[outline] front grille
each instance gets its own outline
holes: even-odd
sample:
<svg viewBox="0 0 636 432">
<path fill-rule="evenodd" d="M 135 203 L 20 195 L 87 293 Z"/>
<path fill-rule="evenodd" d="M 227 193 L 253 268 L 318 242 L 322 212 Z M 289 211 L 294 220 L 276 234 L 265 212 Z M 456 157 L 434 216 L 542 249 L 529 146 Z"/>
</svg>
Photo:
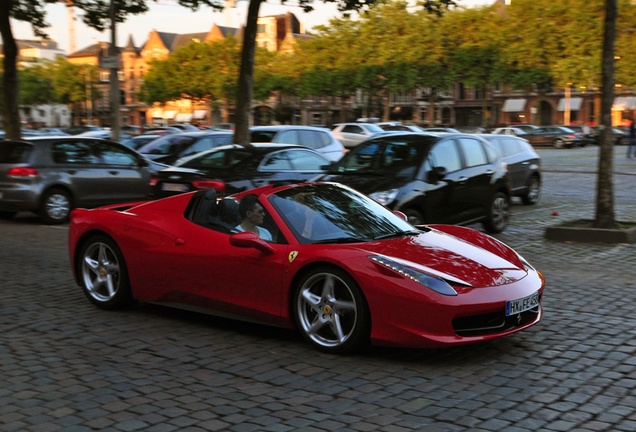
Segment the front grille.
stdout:
<svg viewBox="0 0 636 432">
<path fill-rule="evenodd" d="M 465 337 L 491 335 L 508 331 L 528 324 L 534 321 L 539 313 L 540 309 L 540 304 L 534 308 L 521 313 L 506 317 L 504 308 L 498 312 L 464 317 L 456 318 L 452 322 L 455 333 L 459 336 Z"/>
</svg>

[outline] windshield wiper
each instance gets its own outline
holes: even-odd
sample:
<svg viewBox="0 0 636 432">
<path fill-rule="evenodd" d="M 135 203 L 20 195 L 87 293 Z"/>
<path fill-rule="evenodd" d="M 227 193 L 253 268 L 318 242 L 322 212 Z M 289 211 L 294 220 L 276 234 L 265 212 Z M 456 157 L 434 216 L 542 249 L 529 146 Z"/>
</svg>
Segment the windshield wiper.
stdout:
<svg viewBox="0 0 636 432">
<path fill-rule="evenodd" d="M 352 243 L 356 243 L 367 242 L 370 240 L 365 238 L 347 237 L 343 237 L 341 238 L 332 238 L 314 241 L 312 244 L 335 244 Z"/>
<path fill-rule="evenodd" d="M 398 231 L 386 234 L 381 235 L 374 238 L 374 240 L 380 240 L 392 238 L 396 238 L 413 235 L 417 235 L 422 233 L 422 231 L 418 230 L 411 230 L 407 231 Z"/>
</svg>

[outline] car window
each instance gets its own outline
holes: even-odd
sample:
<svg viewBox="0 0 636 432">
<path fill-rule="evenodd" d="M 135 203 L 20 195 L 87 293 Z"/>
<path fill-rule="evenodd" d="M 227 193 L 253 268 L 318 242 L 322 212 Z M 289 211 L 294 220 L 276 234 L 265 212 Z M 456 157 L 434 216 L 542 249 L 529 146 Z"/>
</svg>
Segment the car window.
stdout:
<svg viewBox="0 0 636 432">
<path fill-rule="evenodd" d="M 251 134 L 251 142 L 258 143 L 265 143 L 272 142 L 272 141 L 274 137 L 277 133 L 277 131 L 252 131 Z"/>
<path fill-rule="evenodd" d="M 26 163 L 33 148 L 32 144 L 23 143 L 15 142 L 4 142 L 0 144 L 0 163 L 5 164 L 20 163 Z"/>
<path fill-rule="evenodd" d="M 166 155 L 175 154 L 179 154 L 194 142 L 194 138 L 186 136 L 182 136 L 166 135 L 140 148 L 140 153 L 157 154 Z"/>
<path fill-rule="evenodd" d="M 69 163 L 86 164 L 98 164 L 99 160 L 91 148 L 87 143 L 80 141 L 74 141 L 70 142 L 55 142 L 52 147 L 53 162 L 61 164 Z"/>
<path fill-rule="evenodd" d="M 449 172 L 454 172 L 462 168 L 459 151 L 454 141 L 455 140 L 447 140 L 439 143 L 432 148 L 429 156 L 431 165 L 434 167 L 444 167 Z"/>
<path fill-rule="evenodd" d="M 464 156 L 464 160 L 467 167 L 477 166 L 482 165 L 488 163 L 484 149 L 482 145 L 479 141 L 472 139 L 465 138 L 461 138 L 458 140 Z"/>
<path fill-rule="evenodd" d="M 317 171 L 324 170 L 324 167 L 329 165 L 329 161 L 321 156 L 313 152 L 300 149 L 295 150 L 290 150 L 286 152 L 291 162 L 293 169 L 304 171 Z"/>
<path fill-rule="evenodd" d="M 298 144 L 308 147 L 312 149 L 316 149 L 320 147 L 320 143 L 319 143 L 317 134 L 313 131 L 304 130 L 302 131 L 298 131 L 299 140 Z"/>
<path fill-rule="evenodd" d="M 342 132 L 344 133 L 348 133 L 363 134 L 363 132 L 362 128 L 356 125 L 347 125 L 343 128 Z"/>
<path fill-rule="evenodd" d="M 207 152 L 201 155 L 177 164 L 175 165 L 191 168 L 211 168 L 226 169 L 235 165 L 248 158 L 252 155 L 250 152 L 243 150 L 232 149 L 230 150 L 224 150 Z"/>
<path fill-rule="evenodd" d="M 330 135 L 328 133 L 322 132 L 312 131 L 312 132 L 316 137 L 317 146 L 315 148 L 317 149 L 325 147 L 330 145 L 332 142 Z"/>
<path fill-rule="evenodd" d="M 487 161 L 488 163 L 492 163 L 496 161 L 499 157 L 499 155 L 495 149 L 490 142 L 486 142 L 488 143 L 482 143 L 484 149 L 486 153 Z"/>
<path fill-rule="evenodd" d="M 300 144 L 297 132 L 298 131 L 292 130 L 288 131 L 285 131 L 276 137 L 276 142 L 280 143 L 291 144 Z"/>
<path fill-rule="evenodd" d="M 231 144 L 233 136 L 230 134 L 226 135 L 215 135 L 210 138 L 212 138 L 214 142 L 214 146 L 218 146 L 222 145 Z"/>
<path fill-rule="evenodd" d="M 381 171 L 390 171 L 393 176 L 406 177 L 414 176 L 421 164 L 427 147 L 422 145 L 418 145 L 412 142 L 402 139 L 385 138 L 386 144 L 383 152 L 379 167 Z"/>
<path fill-rule="evenodd" d="M 196 153 L 210 149 L 214 147 L 214 140 L 210 137 L 203 137 L 194 143 L 194 145 L 187 149 L 187 150 L 183 156 Z"/>
<path fill-rule="evenodd" d="M 138 158 L 128 151 L 112 144 L 99 142 L 94 145 L 96 155 L 100 157 L 103 163 L 110 165 L 133 166 L 138 164 Z"/>
<path fill-rule="evenodd" d="M 519 140 L 513 139 L 505 139 L 503 143 L 504 149 L 503 155 L 508 156 L 520 153 L 523 149 Z"/>
<path fill-rule="evenodd" d="M 278 152 L 267 156 L 261 164 L 259 168 L 260 171 L 275 171 L 292 170 L 291 164 L 287 156 L 286 152 Z"/>
<path fill-rule="evenodd" d="M 364 143 L 356 147 L 343 158 L 337 169 L 338 172 L 351 172 L 355 171 L 358 172 L 371 171 L 373 168 L 374 159 L 381 149 L 381 140 L 375 140 L 373 141 Z"/>
<path fill-rule="evenodd" d="M 490 143 L 493 145 L 500 155 L 505 156 L 505 151 L 503 143 L 503 137 L 502 139 L 498 139 L 490 140 Z"/>
</svg>

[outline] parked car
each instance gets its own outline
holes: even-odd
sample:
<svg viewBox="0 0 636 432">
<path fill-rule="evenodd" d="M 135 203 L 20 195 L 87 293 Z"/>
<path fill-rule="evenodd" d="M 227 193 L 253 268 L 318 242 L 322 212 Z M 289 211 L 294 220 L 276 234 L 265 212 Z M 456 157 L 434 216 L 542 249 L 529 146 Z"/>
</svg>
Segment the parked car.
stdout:
<svg viewBox="0 0 636 432">
<path fill-rule="evenodd" d="M 68 128 L 63 129 L 63 131 L 70 135 L 76 135 L 84 132 L 95 131 L 99 131 L 103 130 L 103 128 L 95 125 L 78 125 L 76 126 L 72 126 Z"/>
<path fill-rule="evenodd" d="M 199 131 L 200 129 L 196 126 L 189 124 L 185 124 L 178 123 L 174 124 L 171 124 L 170 127 L 178 129 L 182 131 Z"/>
<path fill-rule="evenodd" d="M 252 151 L 237 145 L 222 146 L 179 161 L 175 166 L 166 168 L 155 173 L 151 180 L 152 189 L 151 198 L 160 198 L 200 189 L 213 188 L 221 195 L 227 195 L 269 184 L 287 184 L 304 182 L 326 172 L 330 165 L 330 161 L 314 151 L 303 146 L 282 144 L 254 144 Z"/>
<path fill-rule="evenodd" d="M 491 134 L 502 135 L 510 135 L 523 137 L 528 134 L 527 133 L 527 132 L 520 128 L 514 127 L 499 127 L 494 129 L 491 133 Z"/>
<path fill-rule="evenodd" d="M 105 139 L 110 140 L 112 136 L 112 132 L 109 128 L 108 130 L 90 131 L 79 133 L 74 136 L 81 137 L 85 137 Z M 128 139 L 132 136 L 124 133 L 120 133 L 120 141 Z"/>
<path fill-rule="evenodd" d="M 399 216 L 360 193 L 338 184 L 307 184 L 274 188 L 268 186 L 219 201 L 213 190 L 184 194 L 148 203 L 74 212 L 69 232 L 69 259 L 74 279 L 92 304 L 106 311 L 128 307 L 135 301 L 145 301 L 296 329 L 315 349 L 335 354 L 355 351 L 369 344 L 415 347 L 441 347 L 488 340 L 525 330 L 541 321 L 545 280 L 542 274 L 506 245 L 478 231 L 456 226 L 413 227 Z M 258 234 L 237 229 L 236 202 L 245 209 L 245 218 Z M 128 317 L 118 314 L 108 318 L 114 320 Z"/>
<path fill-rule="evenodd" d="M 235 129 L 235 124 L 233 123 L 221 123 L 215 126 L 215 127 L 219 129 L 227 130 L 231 130 L 234 131 Z"/>
<path fill-rule="evenodd" d="M 523 138 L 529 141 L 534 146 L 552 146 L 556 148 L 569 148 L 581 146 L 583 142 L 583 138 L 571 129 L 563 126 L 545 126 L 523 135 Z"/>
<path fill-rule="evenodd" d="M 500 232 L 507 226 L 509 217 L 510 186 L 507 168 L 500 155 L 489 142 L 475 135 L 459 134 L 424 134 L 403 133 L 381 136 L 370 140 L 358 146 L 332 167 L 326 175 L 319 177 L 316 181 L 338 182 L 355 188 L 394 210 L 398 210 L 406 214 L 410 223 L 415 225 L 435 223 L 464 224 L 482 222 L 488 232 Z"/>
<path fill-rule="evenodd" d="M 392 131 L 411 132 L 424 132 L 424 130 L 418 126 L 414 125 L 392 124 L 389 124 L 385 125 L 381 125 L 380 127 L 385 131 L 394 132 Z"/>
<path fill-rule="evenodd" d="M 120 132 L 121 134 L 125 134 L 131 136 L 136 136 L 141 134 L 141 132 L 142 128 L 140 126 L 132 125 L 121 125 L 120 128 Z"/>
<path fill-rule="evenodd" d="M 375 124 L 369 123 L 343 123 L 341 124 L 336 124 L 332 130 L 333 136 L 343 144 L 347 148 L 352 148 L 372 137 L 378 133 L 382 133 L 384 130 Z"/>
<path fill-rule="evenodd" d="M 344 147 L 334 136 L 330 131 L 324 128 L 308 126 L 299 126 L 282 125 L 278 126 L 264 126 L 254 127 L 250 129 L 252 143 L 279 143 L 301 145 L 312 149 L 319 153 L 330 161 L 337 161 L 344 155 L 345 151 Z"/>
<path fill-rule="evenodd" d="M 583 125 L 569 125 L 565 126 L 581 136 L 583 141 L 582 140 L 581 147 L 590 144 L 596 144 L 596 135 L 589 126 Z"/>
<path fill-rule="evenodd" d="M 523 203 L 527 205 L 535 205 L 539 200 L 542 180 L 541 169 L 541 159 L 534 149 L 526 140 L 519 137 L 507 135 L 498 135 L 486 134 L 482 137 L 490 142 L 499 152 L 508 167 L 510 178 L 510 188 L 512 196 L 517 196 L 521 198 Z"/>
<path fill-rule="evenodd" d="M 457 126 L 455 129 L 460 132 L 463 133 L 480 134 L 484 134 L 488 133 L 486 129 L 482 127 L 478 126 Z"/>
<path fill-rule="evenodd" d="M 430 127 L 428 128 L 423 128 L 424 133 L 425 132 L 444 133 L 458 133 L 460 132 L 456 129 L 452 128 L 436 127 Z"/>
<path fill-rule="evenodd" d="M 151 127 L 145 128 L 143 134 L 162 134 L 160 135 L 167 134 L 178 133 L 183 132 L 182 130 L 174 127 L 164 126 L 158 126 L 154 127 Z"/>
<path fill-rule="evenodd" d="M 614 145 L 628 145 L 629 143 L 629 130 L 625 130 L 620 128 L 614 127 L 612 128 L 613 134 L 613 141 Z"/>
<path fill-rule="evenodd" d="M 148 161 L 135 152 L 118 143 L 94 138 L 62 137 L 39 137 L 26 140 L 0 142 L 0 217 L 8 218 L 21 211 L 35 211 L 46 223 L 55 224 L 67 221 L 70 213 L 75 207 L 94 207 L 106 204 L 147 200 L 150 190 L 149 184 L 151 173 L 167 166 Z"/>
<path fill-rule="evenodd" d="M 37 132 L 44 135 L 68 136 L 69 134 L 65 132 L 60 128 L 59 128 L 48 127 L 38 128 Z"/>
<path fill-rule="evenodd" d="M 48 135 L 37 131 L 25 129 L 22 129 L 20 133 L 22 138 L 33 137 L 41 136 L 45 136 Z M 5 139 L 6 133 L 4 130 L 0 130 L 0 140 Z M 69 134 L 64 134 L 67 135 Z"/>
<path fill-rule="evenodd" d="M 152 134 L 147 135 L 143 134 L 143 135 L 134 136 L 121 141 L 122 144 L 134 150 L 138 150 L 141 147 L 161 137 L 161 135 L 150 135 Z"/>
<path fill-rule="evenodd" d="M 538 126 L 530 124 L 524 124 L 518 123 L 516 124 L 511 124 L 510 126 L 521 130 L 525 132 L 526 133 L 531 133 L 541 128 Z"/>
<path fill-rule="evenodd" d="M 171 165 L 181 158 L 222 145 L 231 143 L 233 133 L 229 132 L 211 131 L 198 131 L 194 132 L 185 132 L 165 135 L 137 149 L 138 152 L 148 159 L 166 164 Z"/>
</svg>

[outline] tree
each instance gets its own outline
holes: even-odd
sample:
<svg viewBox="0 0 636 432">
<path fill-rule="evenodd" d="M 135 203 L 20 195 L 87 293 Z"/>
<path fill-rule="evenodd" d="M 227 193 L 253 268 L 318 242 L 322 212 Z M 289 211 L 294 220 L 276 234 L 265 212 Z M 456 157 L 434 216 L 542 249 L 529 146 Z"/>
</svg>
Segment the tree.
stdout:
<svg viewBox="0 0 636 432">
<path fill-rule="evenodd" d="M 18 73 L 20 84 L 19 101 L 20 105 L 32 105 L 52 103 L 57 101 L 53 81 L 51 64 L 38 64 L 21 70 Z"/>
<path fill-rule="evenodd" d="M 236 127 L 233 142 L 250 148 L 249 122 L 251 105 L 254 91 L 254 83 L 253 79 L 255 56 L 257 21 L 259 10 L 262 0 L 250 0 L 244 36 L 238 85 L 236 113 Z M 376 2 L 376 0 L 322 0 L 326 2 L 337 3 L 341 12 L 358 11 Z M 433 13 L 438 13 L 456 3 L 452 0 L 419 0 L 418 5 Z M 307 13 L 314 9 L 311 4 L 314 0 L 299 0 L 299 4 Z"/>
</svg>

